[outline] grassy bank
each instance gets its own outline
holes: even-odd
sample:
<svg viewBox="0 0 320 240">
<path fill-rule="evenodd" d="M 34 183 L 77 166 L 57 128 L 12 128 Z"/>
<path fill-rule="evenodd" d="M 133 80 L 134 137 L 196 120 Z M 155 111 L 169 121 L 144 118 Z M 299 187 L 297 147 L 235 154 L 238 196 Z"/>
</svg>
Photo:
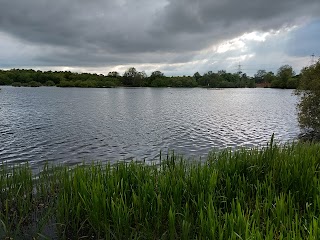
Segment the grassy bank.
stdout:
<svg viewBox="0 0 320 240">
<path fill-rule="evenodd" d="M 226 151 L 211 154 L 206 162 L 189 162 L 180 157 L 172 155 L 162 159 L 161 164 L 156 166 L 149 166 L 139 163 L 121 163 L 114 165 L 93 164 L 89 166 L 79 166 L 71 168 L 46 166 L 38 176 L 33 175 L 28 165 L 14 166 L 2 165 L 0 169 L 0 238 L 11 237 L 15 239 L 47 238 L 68 239 L 123 239 L 248 239 L 317 239 L 320 235 L 320 223 L 318 218 L 320 211 L 320 144 L 299 143 L 282 146 L 272 145 L 263 149 L 245 149 L 234 152 Z"/>
</svg>

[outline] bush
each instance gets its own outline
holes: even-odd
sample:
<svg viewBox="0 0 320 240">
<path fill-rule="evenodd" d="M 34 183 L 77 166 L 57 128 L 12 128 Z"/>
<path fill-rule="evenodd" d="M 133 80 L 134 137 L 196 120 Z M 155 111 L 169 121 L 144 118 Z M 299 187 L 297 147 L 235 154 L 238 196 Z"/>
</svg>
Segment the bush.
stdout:
<svg viewBox="0 0 320 240">
<path fill-rule="evenodd" d="M 299 79 L 294 78 L 290 78 L 287 82 L 287 88 L 290 89 L 295 89 L 297 88 L 299 83 L 298 80 Z"/>
<path fill-rule="evenodd" d="M 31 81 L 26 85 L 29 87 L 40 87 L 41 85 L 42 84 L 36 81 Z"/>
<path fill-rule="evenodd" d="M 45 82 L 44 86 L 55 86 L 55 83 L 53 81 L 49 80 Z"/>
<path fill-rule="evenodd" d="M 301 72 L 300 83 L 299 88 L 296 92 L 297 95 L 300 96 L 300 101 L 297 106 L 298 110 L 298 118 L 300 127 L 304 130 L 318 134 L 320 133 L 320 60 L 316 64 L 305 68 Z"/>
<path fill-rule="evenodd" d="M 22 83 L 20 82 L 13 82 L 12 85 L 14 87 L 21 87 L 22 85 Z"/>
</svg>

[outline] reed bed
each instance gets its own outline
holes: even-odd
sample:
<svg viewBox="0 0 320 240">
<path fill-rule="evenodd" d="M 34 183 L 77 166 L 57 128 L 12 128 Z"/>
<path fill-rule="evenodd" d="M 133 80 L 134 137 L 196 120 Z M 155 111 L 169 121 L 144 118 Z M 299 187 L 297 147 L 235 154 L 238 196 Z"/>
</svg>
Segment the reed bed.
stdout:
<svg viewBox="0 0 320 240">
<path fill-rule="evenodd" d="M 320 145 L 315 143 L 297 143 L 282 145 L 277 145 L 272 142 L 266 148 L 240 149 L 236 151 L 226 150 L 210 153 L 206 161 L 191 161 L 170 153 L 155 166 L 136 162 L 111 164 L 94 163 L 90 165 L 81 165 L 73 167 L 61 166 L 45 166 L 39 174 L 33 174 L 28 164 L 12 166 L 3 163 L 0 169 L 0 238 L 27 239 L 205 239 L 319 239 L 320 233 L 319 215 L 320 211 L 320 179 L 319 175 L 320 157 Z"/>
</svg>

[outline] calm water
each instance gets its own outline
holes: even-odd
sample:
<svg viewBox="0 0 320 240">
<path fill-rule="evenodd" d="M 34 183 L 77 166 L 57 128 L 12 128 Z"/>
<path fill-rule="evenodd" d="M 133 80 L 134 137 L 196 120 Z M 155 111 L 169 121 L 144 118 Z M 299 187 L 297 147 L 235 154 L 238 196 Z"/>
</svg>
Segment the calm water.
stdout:
<svg viewBox="0 0 320 240">
<path fill-rule="evenodd" d="M 110 161 L 134 159 L 144 159 L 150 161 L 158 158 L 160 150 L 164 152 L 172 149 L 189 157 L 196 156 L 204 156 L 213 148 L 222 148 L 240 146 L 259 146 L 267 144 L 273 132 L 278 141 L 287 141 L 294 140 L 299 133 L 295 107 L 297 99 L 290 90 L 260 89 L 232 89 L 218 90 L 196 89 L 154 89 L 150 88 L 82 89 L 46 88 L 23 88 L 3 87 L 0 91 L 0 161 L 7 161 L 13 163 L 29 161 L 35 169 L 40 166 L 46 161 L 73 164 L 89 160 Z"/>
</svg>

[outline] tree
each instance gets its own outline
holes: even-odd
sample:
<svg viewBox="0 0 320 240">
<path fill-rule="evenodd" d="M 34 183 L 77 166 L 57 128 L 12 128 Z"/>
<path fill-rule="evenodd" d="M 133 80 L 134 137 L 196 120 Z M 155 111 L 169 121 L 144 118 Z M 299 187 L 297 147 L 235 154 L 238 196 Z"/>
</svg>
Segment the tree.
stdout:
<svg viewBox="0 0 320 240">
<path fill-rule="evenodd" d="M 151 86 L 153 85 L 157 86 L 158 85 L 157 81 L 158 82 L 160 81 L 158 80 L 154 83 L 156 84 L 152 84 L 154 80 L 155 81 L 157 79 L 165 78 L 164 74 L 160 71 L 156 70 L 158 71 L 153 71 L 150 76 L 151 77 L 147 78 L 147 86 Z"/>
<path fill-rule="evenodd" d="M 193 77 L 198 83 L 198 80 L 202 77 L 200 73 L 199 72 L 195 72 L 197 73 L 194 73 Z"/>
<path fill-rule="evenodd" d="M 160 77 L 160 78 L 164 76 L 164 74 L 160 71 L 155 71 L 151 73 L 150 77 L 152 80 L 156 78 Z"/>
<path fill-rule="evenodd" d="M 301 71 L 299 88 L 296 90 L 296 94 L 300 97 L 300 101 L 297 106 L 298 112 L 298 119 L 300 127 L 308 133 L 313 133 L 308 135 L 312 137 L 312 138 L 317 137 L 315 138 L 320 139 L 320 82 L 320 60 L 315 64 L 305 68 Z"/>
<path fill-rule="evenodd" d="M 144 71 L 140 72 L 138 72 L 133 66 L 126 71 L 125 72 L 123 76 L 123 84 L 127 86 L 133 86 L 138 87 L 145 86 L 147 85 L 146 80 L 147 76 L 145 72 Z"/>
<path fill-rule="evenodd" d="M 279 86 L 278 87 L 282 88 L 286 88 L 288 87 L 287 84 L 290 79 L 294 77 L 295 73 L 292 67 L 288 65 L 283 65 L 278 69 L 277 76 L 279 82 Z"/>
<path fill-rule="evenodd" d="M 111 71 L 113 72 L 109 72 L 107 76 L 110 77 L 112 77 L 116 78 L 120 76 L 120 74 L 116 71 Z"/>
<path fill-rule="evenodd" d="M 0 72 L 0 85 L 11 85 L 13 81 L 4 73 Z"/>
<path fill-rule="evenodd" d="M 134 78 L 139 74 L 137 70 L 133 67 L 132 67 L 125 71 L 125 73 L 123 75 L 123 84 L 125 85 L 132 86 L 133 84 Z"/>
<path fill-rule="evenodd" d="M 267 74 L 266 70 L 258 70 L 256 74 L 254 74 L 254 78 L 256 83 L 265 83 L 265 77 Z"/>
<path fill-rule="evenodd" d="M 208 87 L 215 88 L 220 87 L 221 84 L 220 84 L 223 80 L 221 76 L 216 73 L 211 73 L 209 76 L 208 74 L 209 78 L 208 83 Z"/>
<path fill-rule="evenodd" d="M 264 80 L 268 83 L 272 83 L 272 80 L 273 82 L 276 78 L 276 77 L 272 71 L 269 72 L 264 75 Z"/>
<path fill-rule="evenodd" d="M 147 74 L 143 71 L 142 72 L 138 72 L 134 77 L 133 80 L 132 85 L 136 87 L 141 87 L 146 85 L 145 79 L 147 78 Z"/>
</svg>

